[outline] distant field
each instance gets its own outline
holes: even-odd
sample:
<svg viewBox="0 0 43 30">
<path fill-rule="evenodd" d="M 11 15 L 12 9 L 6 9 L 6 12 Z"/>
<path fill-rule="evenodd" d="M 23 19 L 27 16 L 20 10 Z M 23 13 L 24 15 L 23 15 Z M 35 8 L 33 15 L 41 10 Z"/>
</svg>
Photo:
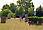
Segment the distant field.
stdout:
<svg viewBox="0 0 43 30">
<path fill-rule="evenodd" d="M 27 22 L 26 24 L 24 21 L 19 22 L 21 21 L 18 19 L 8 19 L 4 25 L 4 23 L 0 23 L 0 30 L 43 30 L 43 25 L 38 25 L 40 26 L 36 25 L 33 25 L 29 26 Z"/>
</svg>

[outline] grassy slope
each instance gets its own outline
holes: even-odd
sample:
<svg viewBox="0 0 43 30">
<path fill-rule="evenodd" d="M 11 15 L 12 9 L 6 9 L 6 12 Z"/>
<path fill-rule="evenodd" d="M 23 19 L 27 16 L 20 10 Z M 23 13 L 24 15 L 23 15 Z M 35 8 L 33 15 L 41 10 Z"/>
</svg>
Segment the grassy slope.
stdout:
<svg viewBox="0 0 43 30">
<path fill-rule="evenodd" d="M 35 25 L 31 26 L 33 25 L 30 26 L 26 23 L 23 21 L 20 22 L 18 18 L 18 20 L 14 19 L 9 19 L 11 20 L 7 20 L 7 23 L 3 24 L 0 23 L 0 30 L 43 30 L 43 26 L 37 26 Z"/>
</svg>

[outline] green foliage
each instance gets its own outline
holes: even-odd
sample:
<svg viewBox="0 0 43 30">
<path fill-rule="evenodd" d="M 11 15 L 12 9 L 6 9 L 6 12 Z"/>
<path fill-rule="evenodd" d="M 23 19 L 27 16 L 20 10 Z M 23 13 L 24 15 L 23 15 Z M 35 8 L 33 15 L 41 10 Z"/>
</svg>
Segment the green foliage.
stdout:
<svg viewBox="0 0 43 30">
<path fill-rule="evenodd" d="M 39 17 L 43 16 L 43 7 L 41 7 L 41 4 L 36 10 L 36 16 L 40 16 Z"/>
<path fill-rule="evenodd" d="M 33 16 L 31 16 L 27 17 L 32 19 L 30 20 L 34 20 L 38 21 L 39 19 L 39 21 L 43 20 L 43 17 Z"/>
<path fill-rule="evenodd" d="M 33 0 L 19 0 L 17 1 L 18 5 L 17 3 L 18 7 L 22 6 L 25 10 L 25 14 L 26 13 L 30 15 L 33 15 L 34 7 L 33 2 L 30 2 Z M 30 9 L 29 10 L 29 8 L 30 8 Z"/>
<path fill-rule="evenodd" d="M 16 4 L 15 6 L 14 3 L 11 3 L 10 6 L 8 4 L 4 5 L 2 9 L 1 16 L 6 16 L 11 17 L 13 15 L 14 16 L 12 12 L 15 12 L 16 8 Z"/>
<path fill-rule="evenodd" d="M 7 17 L 11 18 L 12 16 L 13 18 L 16 17 L 16 14 L 11 12 L 9 13 L 8 13 Z"/>
<path fill-rule="evenodd" d="M 10 9 L 14 14 L 16 10 L 16 5 L 13 3 L 11 3 L 10 5 Z"/>
<path fill-rule="evenodd" d="M 7 4 L 2 7 L 2 11 L 6 9 L 9 9 L 9 5 Z"/>
<path fill-rule="evenodd" d="M 17 5 L 16 5 L 13 3 L 12 2 L 9 6 L 8 4 L 4 5 L 2 9 L 1 16 L 10 16 L 11 17 L 12 16 L 13 17 L 17 15 L 21 16 L 25 13 L 26 13 L 32 16 L 33 15 L 33 11 L 34 7 L 33 3 L 31 1 L 33 0 L 18 0 L 17 3 Z"/>
<path fill-rule="evenodd" d="M 40 18 L 37 16 L 29 16 L 29 18 Z"/>
<path fill-rule="evenodd" d="M 0 13 L 2 13 L 1 16 L 5 16 L 5 18 L 8 14 L 9 13 L 11 12 L 7 9 L 4 10 Z"/>
<path fill-rule="evenodd" d="M 33 16 L 29 16 L 28 18 L 38 19 L 36 20 L 40 19 L 38 20 L 43 19 L 43 17 Z"/>
<path fill-rule="evenodd" d="M 16 16 L 15 12 L 14 14 L 13 12 L 12 17 L 15 18 Z"/>
<path fill-rule="evenodd" d="M 0 10 L 0 18 L 2 14 L 2 13 Z"/>
<path fill-rule="evenodd" d="M 24 11 L 23 7 L 20 7 L 19 9 L 19 13 L 21 16 L 24 12 Z"/>
<path fill-rule="evenodd" d="M 3 5 L 1 13 L 1 16 L 3 16 L 7 17 L 8 13 L 10 13 L 9 6 L 8 4 L 4 5 Z"/>
<path fill-rule="evenodd" d="M 11 17 L 13 13 L 11 12 L 9 13 L 8 13 L 7 17 L 11 18 Z"/>
<path fill-rule="evenodd" d="M 21 16 L 24 14 L 24 10 L 22 6 L 20 6 L 16 11 L 16 15 Z"/>
<path fill-rule="evenodd" d="M 28 14 L 32 16 L 34 12 L 34 11 L 32 7 L 28 9 Z"/>
</svg>

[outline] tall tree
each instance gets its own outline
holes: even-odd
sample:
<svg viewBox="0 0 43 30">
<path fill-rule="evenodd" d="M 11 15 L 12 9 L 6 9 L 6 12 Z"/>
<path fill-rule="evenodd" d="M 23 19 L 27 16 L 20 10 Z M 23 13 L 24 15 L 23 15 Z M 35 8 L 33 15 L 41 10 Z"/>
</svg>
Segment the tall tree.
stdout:
<svg viewBox="0 0 43 30">
<path fill-rule="evenodd" d="M 16 15 L 19 16 L 25 15 L 24 14 L 24 10 L 22 6 L 20 6 L 16 11 Z"/>
<path fill-rule="evenodd" d="M 42 8 L 40 4 L 40 8 L 39 6 L 36 10 L 36 15 L 39 16 L 43 16 L 43 6 Z"/>
<path fill-rule="evenodd" d="M 10 7 L 7 3 L 6 5 L 3 5 L 2 10 L 2 16 L 7 16 L 8 14 L 8 13 L 12 12 L 10 11 Z"/>
<path fill-rule="evenodd" d="M 7 4 L 2 7 L 2 11 L 6 9 L 9 9 L 9 5 Z"/>
<path fill-rule="evenodd" d="M 5 10 L 1 11 L 1 23 L 5 23 L 6 22 L 6 18 L 8 14 L 9 13 L 10 13 L 9 9 L 3 9 Z"/>
<path fill-rule="evenodd" d="M 10 10 L 14 13 L 15 13 L 16 7 L 17 6 L 13 3 L 11 3 L 10 6 Z"/>
<path fill-rule="evenodd" d="M 31 9 L 31 11 L 34 11 L 34 7 L 33 2 L 30 2 L 33 0 L 18 0 L 17 3 L 18 7 L 21 6 L 25 9 L 25 13 L 27 13 L 27 15 L 30 10 L 28 9 Z"/>
</svg>

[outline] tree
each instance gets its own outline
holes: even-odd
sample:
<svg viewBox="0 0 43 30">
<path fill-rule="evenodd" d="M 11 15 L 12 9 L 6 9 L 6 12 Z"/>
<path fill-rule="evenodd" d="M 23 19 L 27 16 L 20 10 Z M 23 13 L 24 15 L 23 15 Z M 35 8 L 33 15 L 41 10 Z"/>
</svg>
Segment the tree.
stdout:
<svg viewBox="0 0 43 30">
<path fill-rule="evenodd" d="M 26 0 L 25 3 L 26 5 L 23 7 L 25 8 L 25 12 L 30 15 L 33 15 L 34 9 L 33 1 L 32 3 L 31 0 L 27 1 L 29 0 Z"/>
<path fill-rule="evenodd" d="M 34 11 L 34 5 L 33 5 L 33 2 L 31 2 L 32 0 L 19 0 L 17 2 L 18 7 L 21 6 L 25 9 L 25 13 L 27 13 L 27 14 L 31 14 L 32 16 L 33 12 L 29 12 L 29 11 Z M 30 10 L 31 9 L 31 10 Z M 32 13 L 32 14 L 31 14 Z"/>
<path fill-rule="evenodd" d="M 14 14 L 16 10 L 16 5 L 13 3 L 11 3 L 10 5 L 10 9 Z"/>
<path fill-rule="evenodd" d="M 9 13 L 11 12 L 7 9 L 6 9 L 2 11 L 1 12 L 1 23 L 5 23 L 6 22 L 6 18 L 8 14 Z"/>
<path fill-rule="evenodd" d="M 29 8 L 31 9 L 28 9 L 28 12 L 29 16 L 33 16 L 34 12 L 33 8 Z"/>
<path fill-rule="evenodd" d="M 16 15 L 19 16 L 23 16 L 24 14 L 24 10 L 22 6 L 20 6 L 16 11 Z"/>
<path fill-rule="evenodd" d="M 1 23 L 5 23 L 6 22 L 6 18 L 8 14 L 9 13 L 10 13 L 9 5 L 7 4 L 5 5 L 3 5 L 1 13 Z"/>
<path fill-rule="evenodd" d="M 3 11 L 2 12 L 2 16 L 8 17 L 7 16 L 7 14 L 11 12 L 7 9 Z"/>
<path fill-rule="evenodd" d="M 2 11 L 6 9 L 9 9 L 9 5 L 7 4 L 2 7 Z"/>
<path fill-rule="evenodd" d="M 2 11 L 1 11 L 1 21 L 2 23 L 7 22 L 5 21 L 7 16 L 8 17 L 8 14 L 10 14 L 11 16 L 15 16 L 14 12 L 15 13 L 15 10 L 16 10 L 16 5 L 14 5 L 14 3 L 11 3 L 10 6 L 7 4 L 2 7 Z M 10 13 L 11 13 L 11 14 Z M 12 13 L 13 13 L 13 14 Z"/>
<path fill-rule="evenodd" d="M 36 16 L 43 16 L 43 9 L 40 4 L 40 8 L 39 6 L 36 10 Z"/>
</svg>

